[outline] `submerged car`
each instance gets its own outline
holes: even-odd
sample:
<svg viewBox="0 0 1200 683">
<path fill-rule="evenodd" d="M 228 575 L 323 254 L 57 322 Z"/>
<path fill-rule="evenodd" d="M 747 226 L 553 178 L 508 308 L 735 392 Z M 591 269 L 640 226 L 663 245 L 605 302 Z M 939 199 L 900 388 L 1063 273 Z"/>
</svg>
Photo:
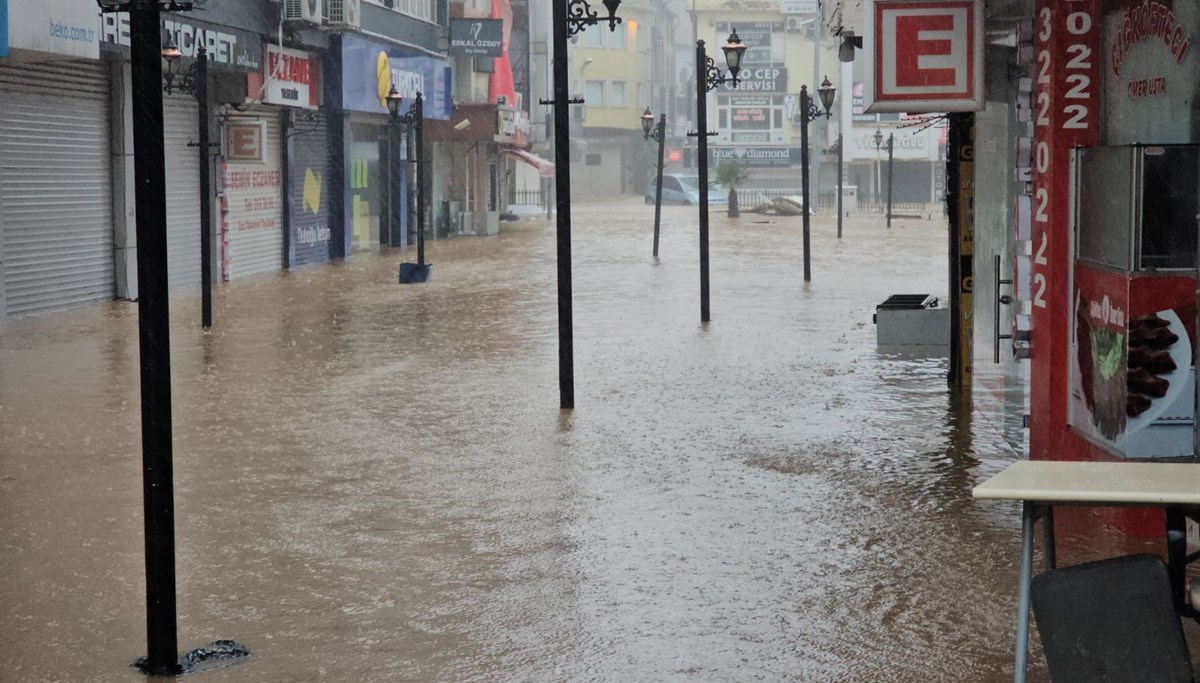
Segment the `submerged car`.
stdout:
<svg viewBox="0 0 1200 683">
<path fill-rule="evenodd" d="M 699 176 L 679 174 L 665 174 L 663 180 L 662 204 L 696 205 L 700 203 Z M 718 184 L 710 182 L 708 196 L 709 205 L 726 205 L 728 201 L 728 190 Z M 655 204 L 657 185 L 657 178 L 652 178 L 645 196 L 645 204 Z"/>
</svg>

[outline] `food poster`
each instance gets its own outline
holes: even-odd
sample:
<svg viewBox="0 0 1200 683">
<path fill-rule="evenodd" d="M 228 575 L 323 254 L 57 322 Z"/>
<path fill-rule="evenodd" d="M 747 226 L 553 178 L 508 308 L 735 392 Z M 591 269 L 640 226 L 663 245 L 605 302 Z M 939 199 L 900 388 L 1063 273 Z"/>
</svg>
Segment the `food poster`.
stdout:
<svg viewBox="0 0 1200 683">
<path fill-rule="evenodd" d="M 1195 283 L 1190 277 L 1132 276 L 1078 264 L 1075 269 L 1075 289 L 1072 340 L 1069 421 L 1073 429 L 1109 448 L 1114 454 L 1130 458 L 1185 456 L 1193 453 L 1194 388 L 1193 350 L 1195 341 Z"/>
<path fill-rule="evenodd" d="M 1134 276 L 1129 284 L 1130 316 L 1128 324 L 1126 457 L 1134 458 L 1188 456 L 1194 452 L 1193 427 L 1195 417 L 1194 352 L 1196 341 L 1196 282 L 1191 276 Z"/>
<path fill-rule="evenodd" d="M 1070 394 L 1068 408 L 1068 421 L 1074 430 L 1121 454 L 1127 427 L 1126 350 L 1126 313 L 1128 309 L 1128 276 L 1123 273 L 1077 264 L 1075 268 L 1075 280 L 1071 340 Z"/>
</svg>

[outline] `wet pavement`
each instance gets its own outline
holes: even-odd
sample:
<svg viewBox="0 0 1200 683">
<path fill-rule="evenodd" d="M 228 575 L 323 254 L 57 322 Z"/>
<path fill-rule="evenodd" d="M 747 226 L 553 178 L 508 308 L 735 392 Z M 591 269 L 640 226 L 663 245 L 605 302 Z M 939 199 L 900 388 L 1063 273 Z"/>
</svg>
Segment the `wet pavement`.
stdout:
<svg viewBox="0 0 1200 683">
<path fill-rule="evenodd" d="M 432 280 L 427 285 L 395 285 L 397 264 L 416 254 L 387 253 L 223 286 L 217 291 L 214 332 L 199 333 L 197 296 L 172 300 L 179 618 L 181 650 L 229 637 L 249 646 L 254 657 L 237 667 L 199 675 L 206 681 L 1011 681 L 1019 518 L 1015 505 L 972 503 L 970 488 L 1017 457 L 990 424 L 955 406 L 945 388 L 946 360 L 882 354 L 874 347 L 873 308 L 892 293 L 947 293 L 945 225 L 901 220 L 889 232 L 877 216 L 851 219 L 840 243 L 828 216 L 814 219 L 812 284 L 801 283 L 800 218 L 713 215 L 712 324 L 700 325 L 694 212 L 666 206 L 660 261 L 650 258 L 652 209 L 635 201 L 578 205 L 574 211 L 576 411 L 558 411 L 554 229 L 540 220 L 503 225 L 500 237 L 431 242 Z M 117 301 L 0 327 L 0 681 L 141 681 L 129 665 L 145 648 L 135 304 Z"/>
</svg>

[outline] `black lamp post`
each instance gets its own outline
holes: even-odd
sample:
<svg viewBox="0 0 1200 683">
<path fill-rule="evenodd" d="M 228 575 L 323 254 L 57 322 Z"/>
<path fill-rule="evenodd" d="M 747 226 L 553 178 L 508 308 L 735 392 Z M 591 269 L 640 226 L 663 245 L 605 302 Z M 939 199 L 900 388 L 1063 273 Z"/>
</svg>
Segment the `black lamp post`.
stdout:
<svg viewBox="0 0 1200 683">
<path fill-rule="evenodd" d="M 707 120 L 707 94 L 722 84 L 727 83 L 736 88 L 739 83 L 738 75 L 746 48 L 734 29 L 723 48 L 729 72 L 728 77 L 717 68 L 713 59 L 707 56 L 704 40 L 697 41 L 696 55 L 697 87 L 697 131 L 687 135 L 698 138 L 699 187 L 699 222 L 701 318 L 702 322 L 709 322 L 711 318 L 709 300 L 710 287 L 709 278 L 709 225 L 708 138 L 717 133 L 708 131 Z"/>
<path fill-rule="evenodd" d="M 840 132 L 830 151 L 834 152 L 837 156 L 837 169 L 838 175 L 837 194 L 837 235 L 838 239 L 842 239 L 843 225 L 843 161 L 844 157 L 843 146 L 843 134 Z"/>
<path fill-rule="evenodd" d="M 423 139 L 423 94 L 418 92 L 413 103 L 405 114 L 401 114 L 403 98 L 393 85 L 386 97 L 386 101 L 392 124 L 392 130 L 399 126 L 403 126 L 414 132 L 417 176 L 417 236 L 418 264 L 401 264 L 400 283 L 426 282 L 428 278 L 429 267 L 425 262 L 424 242 L 425 224 L 425 171 Z M 394 191 L 394 182 L 389 182 L 390 191 Z M 394 173 L 394 164 L 389 169 L 389 174 Z M 389 145 L 390 149 L 394 149 L 394 145 Z"/>
<path fill-rule="evenodd" d="M 801 85 L 800 104 L 801 120 L 802 187 L 803 207 L 802 217 L 803 233 L 803 261 L 804 281 L 811 281 L 810 234 L 810 219 L 811 209 L 809 183 L 809 148 L 808 127 L 810 122 L 819 117 L 832 117 L 831 109 L 836 95 L 836 90 L 826 76 L 817 90 L 823 112 L 813 102 L 806 85 Z"/>
<path fill-rule="evenodd" d="M 570 105 L 583 103 L 582 98 L 573 98 L 569 96 L 568 38 L 605 20 L 613 32 L 622 19 L 615 15 L 622 0 L 602 0 L 609 16 L 601 20 L 586 0 L 553 0 L 553 98 L 540 103 L 554 106 L 557 234 L 560 408 L 574 409 L 573 328 L 571 254 L 571 218 L 569 112 Z"/>
<path fill-rule="evenodd" d="M 220 641 L 182 657 L 178 654 L 175 561 L 169 305 L 166 218 L 165 144 L 163 134 L 163 56 L 161 11 L 189 11 L 194 3 L 175 0 L 96 0 L 102 12 L 129 12 L 136 234 L 137 244 L 139 345 L 147 635 L 147 655 L 134 664 L 144 672 L 155 675 L 174 675 L 186 672 L 183 663 L 199 663 L 214 657 L 233 658 L 250 654 L 233 641 Z"/>
<path fill-rule="evenodd" d="M 208 60 L 206 48 L 202 45 L 198 46 L 195 61 L 185 70 L 182 65 L 182 54 L 173 37 L 169 36 L 161 52 L 163 75 L 163 91 L 169 95 L 177 92 L 194 95 L 198 103 L 198 124 L 199 142 L 193 145 L 199 148 L 201 248 L 201 281 L 202 329 L 209 330 L 212 325 L 212 268 L 211 161 L 209 155 L 213 146 L 210 139 L 210 106 L 208 94 Z"/>
<path fill-rule="evenodd" d="M 655 208 L 655 215 L 653 245 L 653 256 L 657 258 L 659 253 L 659 245 L 661 210 L 662 189 L 664 166 L 666 114 L 662 115 L 657 125 L 655 125 L 655 117 L 648 106 L 640 118 L 645 140 L 656 140 L 658 144 L 658 157 Z"/>
<path fill-rule="evenodd" d="M 888 171 L 887 176 L 888 182 L 886 212 L 886 226 L 890 229 L 892 218 L 892 202 L 893 194 L 892 190 L 893 182 L 894 152 L 894 133 L 889 133 L 886 144 L 883 141 L 883 134 L 878 128 L 874 135 L 874 140 L 877 150 L 887 149 L 888 155 Z"/>
</svg>

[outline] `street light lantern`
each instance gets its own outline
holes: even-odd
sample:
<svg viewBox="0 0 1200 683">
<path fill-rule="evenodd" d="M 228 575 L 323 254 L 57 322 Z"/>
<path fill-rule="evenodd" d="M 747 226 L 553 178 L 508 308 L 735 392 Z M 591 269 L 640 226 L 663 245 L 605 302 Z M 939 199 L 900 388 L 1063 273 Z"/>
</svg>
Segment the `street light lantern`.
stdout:
<svg viewBox="0 0 1200 683">
<path fill-rule="evenodd" d="M 167 85 L 168 91 L 171 89 L 172 83 L 176 76 L 180 75 L 180 68 L 182 57 L 182 53 L 172 36 L 168 36 L 167 40 L 161 51 L 162 65 L 162 69 Z"/>
<path fill-rule="evenodd" d="M 640 117 L 641 123 L 646 139 L 649 139 L 650 134 L 654 126 L 654 122 L 655 118 L 650 108 L 648 106 Z"/>
<path fill-rule="evenodd" d="M 882 148 L 883 140 L 883 135 L 880 129 L 877 129 L 873 137 L 875 144 L 876 148 Z"/>
<path fill-rule="evenodd" d="M 818 91 L 820 101 L 826 113 L 830 113 L 831 109 L 833 105 L 836 93 L 836 88 L 834 88 L 827 77 L 823 81 Z"/>
<path fill-rule="evenodd" d="M 603 0 L 603 4 L 608 11 L 609 15 L 607 19 L 610 25 L 610 31 L 615 31 L 616 25 L 622 22 L 621 18 L 617 17 L 616 13 L 621 3 L 621 0 Z"/>
<path fill-rule="evenodd" d="M 736 77 L 740 70 L 743 56 L 747 48 L 742 42 L 735 29 L 728 38 L 727 42 L 723 49 L 728 67 L 736 84 Z"/>
<path fill-rule="evenodd" d="M 393 84 L 385 98 L 387 107 L 390 115 L 394 118 L 399 114 L 403 98 L 394 86 Z"/>
</svg>

